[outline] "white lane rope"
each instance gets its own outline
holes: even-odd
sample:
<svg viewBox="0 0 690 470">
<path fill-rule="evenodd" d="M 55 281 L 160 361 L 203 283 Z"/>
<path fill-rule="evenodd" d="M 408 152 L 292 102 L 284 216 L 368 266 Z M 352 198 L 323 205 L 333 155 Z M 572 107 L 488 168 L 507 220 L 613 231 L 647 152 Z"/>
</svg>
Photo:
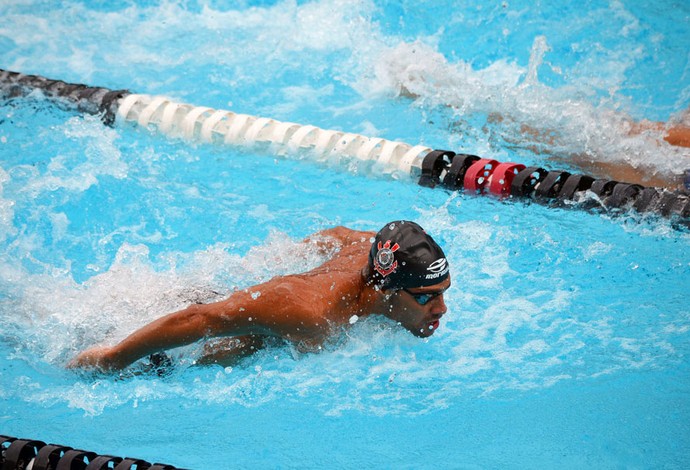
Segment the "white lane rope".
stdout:
<svg viewBox="0 0 690 470">
<path fill-rule="evenodd" d="M 406 143 L 331 130 L 326 130 L 310 125 L 304 125 L 199 106 L 176 103 L 164 97 L 135 94 L 130 94 L 122 99 L 117 110 L 117 119 L 121 122 L 135 123 L 146 128 L 154 128 L 164 134 L 199 142 L 246 146 L 264 143 L 272 145 L 272 149 L 279 154 L 303 154 L 310 155 L 317 160 L 332 160 L 339 157 L 347 157 L 358 160 L 376 162 L 384 173 L 398 172 L 415 177 L 420 174 L 423 159 L 432 149 L 422 145 L 412 146 Z"/>
</svg>

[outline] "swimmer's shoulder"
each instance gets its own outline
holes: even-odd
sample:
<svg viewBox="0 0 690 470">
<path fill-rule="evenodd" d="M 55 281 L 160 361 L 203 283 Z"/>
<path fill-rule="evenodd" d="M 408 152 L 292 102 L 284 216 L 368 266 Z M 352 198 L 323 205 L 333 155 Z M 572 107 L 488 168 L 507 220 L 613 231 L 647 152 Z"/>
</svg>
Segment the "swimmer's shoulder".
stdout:
<svg viewBox="0 0 690 470">
<path fill-rule="evenodd" d="M 361 231 L 355 230 L 342 226 L 330 228 L 316 233 L 315 236 L 332 238 L 343 244 L 344 246 L 363 243 L 366 244 L 370 244 L 372 237 L 374 237 L 375 233 L 370 231 Z"/>
</svg>

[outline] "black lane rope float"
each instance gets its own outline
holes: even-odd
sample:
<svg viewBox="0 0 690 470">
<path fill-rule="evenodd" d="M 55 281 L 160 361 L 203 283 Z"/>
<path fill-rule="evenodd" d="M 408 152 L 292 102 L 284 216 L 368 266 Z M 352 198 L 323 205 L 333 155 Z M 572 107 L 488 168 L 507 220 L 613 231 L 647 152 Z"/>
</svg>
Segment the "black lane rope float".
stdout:
<svg viewBox="0 0 690 470">
<path fill-rule="evenodd" d="M 178 470 L 178 468 L 170 465 L 159 463 L 152 464 L 141 459 L 127 457 L 123 458 L 109 455 L 99 455 L 93 452 L 76 449 L 68 446 L 49 444 L 39 440 L 27 439 L 20 439 L 9 436 L 0 435 L 0 470 L 137 470 Z"/>
<path fill-rule="evenodd" d="M 76 108 L 83 112 L 100 115 L 107 125 L 130 122 L 187 140 L 234 145 L 266 145 L 276 154 L 307 152 L 317 160 L 338 161 L 343 157 L 372 162 L 384 173 L 412 176 L 422 186 L 464 191 L 471 194 L 488 194 L 507 199 L 528 199 L 552 206 L 563 207 L 566 201 L 575 201 L 577 207 L 625 212 L 631 209 L 641 213 L 653 213 L 669 218 L 683 226 L 690 226 L 690 193 L 596 178 L 590 176 L 483 158 L 473 155 L 409 144 L 293 123 L 174 102 L 166 97 L 133 94 L 126 90 L 114 90 L 48 79 L 44 77 L 0 70 L 0 98 L 23 97 L 38 89 L 47 97 Z"/>
</svg>

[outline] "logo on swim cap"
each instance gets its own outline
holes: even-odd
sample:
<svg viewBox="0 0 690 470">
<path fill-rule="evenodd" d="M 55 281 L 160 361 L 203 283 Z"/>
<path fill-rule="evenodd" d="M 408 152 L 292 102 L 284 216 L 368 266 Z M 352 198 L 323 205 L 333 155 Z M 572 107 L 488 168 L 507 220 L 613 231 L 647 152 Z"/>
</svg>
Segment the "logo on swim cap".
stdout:
<svg viewBox="0 0 690 470">
<path fill-rule="evenodd" d="M 447 262 L 445 258 L 441 258 L 431 263 L 427 268 L 427 270 L 433 273 L 437 273 L 441 272 L 446 268 Z"/>
<path fill-rule="evenodd" d="M 387 240 L 384 245 L 379 241 L 377 245 L 378 250 L 374 260 L 374 266 L 377 272 L 379 272 L 382 276 L 386 277 L 397 269 L 398 264 L 393 253 L 399 249 L 399 246 L 396 242 L 391 248 L 391 241 Z"/>
<path fill-rule="evenodd" d="M 427 274 L 425 278 L 428 279 L 435 279 L 444 276 L 448 272 L 449 268 L 446 258 L 439 258 L 427 267 L 427 271 L 431 272 L 431 274 Z"/>
</svg>

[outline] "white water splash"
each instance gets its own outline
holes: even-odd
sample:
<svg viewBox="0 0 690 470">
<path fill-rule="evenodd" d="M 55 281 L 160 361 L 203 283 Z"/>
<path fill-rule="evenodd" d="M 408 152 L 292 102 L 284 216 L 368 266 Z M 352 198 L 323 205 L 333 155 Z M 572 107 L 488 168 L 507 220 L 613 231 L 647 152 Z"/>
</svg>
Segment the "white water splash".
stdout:
<svg viewBox="0 0 690 470">
<path fill-rule="evenodd" d="M 183 308 L 192 303 L 220 300 L 234 290 L 265 281 L 276 275 L 307 270 L 321 263 L 326 258 L 311 246 L 293 241 L 281 233 L 273 232 L 265 244 L 252 249 L 243 257 L 229 253 L 227 244 L 217 244 L 205 250 L 189 254 L 169 253 L 152 260 L 147 246 L 125 244 L 120 247 L 111 266 L 104 272 L 94 276 L 83 283 L 76 283 L 67 271 L 54 269 L 45 274 L 33 274 L 21 268 L 20 264 L 8 259 L 0 263 L 0 276 L 3 280 L 5 293 L 14 299 L 14 308 L 3 307 L 7 327 L 25 338 L 26 348 L 22 354 L 45 360 L 50 363 L 61 363 L 81 349 L 101 342 L 110 343 L 119 341 L 136 329 L 163 315 Z M 56 334 L 64 329 L 68 334 Z"/>
<path fill-rule="evenodd" d="M 0 166 L 0 242 L 4 242 L 8 236 L 17 233 L 13 223 L 14 215 L 14 211 L 13 207 L 15 203 L 12 200 L 3 198 L 4 185 L 10 178 L 6 171 Z"/>
<path fill-rule="evenodd" d="M 55 132 L 65 136 L 77 144 L 72 150 L 56 147 L 53 151 L 57 152 L 47 165 L 47 171 L 42 175 L 30 178 L 23 190 L 34 196 L 42 192 L 55 191 L 62 189 L 75 192 L 82 192 L 97 184 L 100 177 L 109 176 L 119 179 L 123 179 L 127 176 L 128 168 L 126 163 L 121 159 L 122 155 L 116 141 L 119 137 L 118 131 L 112 128 L 104 127 L 102 122 L 97 116 L 86 115 L 70 118 L 62 125 L 50 129 L 49 132 Z M 27 171 L 35 174 L 35 170 L 26 165 Z M 40 137 L 49 141 L 49 135 Z"/>
<path fill-rule="evenodd" d="M 465 134 L 480 139 L 502 139 L 499 144 L 527 148 L 538 148 L 541 152 L 565 159 L 573 158 L 578 163 L 594 161 L 624 162 L 636 168 L 647 169 L 662 175 L 678 175 L 690 165 L 690 153 L 688 149 L 671 146 L 664 141 L 662 132 L 650 131 L 631 133 L 635 121 L 627 113 L 617 110 L 616 97 L 593 102 L 591 97 L 592 83 L 577 83 L 559 88 L 552 88 L 541 83 L 538 77 L 539 71 L 549 50 L 548 38 L 539 35 L 534 41 L 528 66 L 523 68 L 513 63 L 500 60 L 483 69 L 476 70 L 469 64 L 461 60 L 451 63 L 431 46 L 422 42 L 402 43 L 384 52 L 375 67 L 375 79 L 363 81 L 357 85 L 359 90 L 396 96 L 402 95 L 415 97 L 420 104 L 433 107 L 449 107 L 454 110 L 460 123 L 473 116 L 484 116 L 489 124 L 487 134 L 483 136 L 475 131 L 464 130 Z M 618 64 L 625 69 L 633 64 L 621 65 L 629 58 L 621 58 L 619 62 L 612 60 L 606 63 L 607 68 Z M 463 142 L 465 152 L 483 144 L 471 142 Z M 601 73 L 609 80 L 620 75 L 609 70 Z"/>
</svg>

